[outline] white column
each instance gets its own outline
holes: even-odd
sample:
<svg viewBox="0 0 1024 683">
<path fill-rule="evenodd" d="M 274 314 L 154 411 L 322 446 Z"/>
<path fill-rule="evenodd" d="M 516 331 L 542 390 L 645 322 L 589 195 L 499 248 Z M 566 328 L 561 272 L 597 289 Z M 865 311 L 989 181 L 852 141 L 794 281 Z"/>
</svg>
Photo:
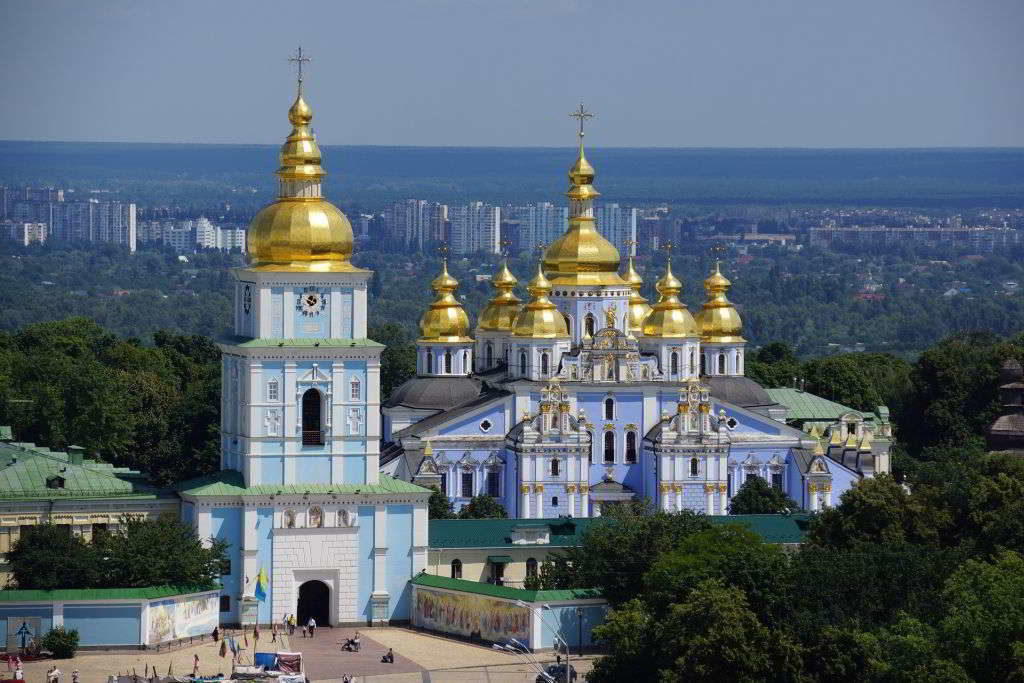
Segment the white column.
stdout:
<svg viewBox="0 0 1024 683">
<path fill-rule="evenodd" d="M 540 519 L 544 517 L 543 507 L 544 493 L 542 487 L 542 485 L 538 485 L 536 500 L 536 518 Z"/>
<path fill-rule="evenodd" d="M 811 482 L 808 482 L 807 487 L 809 499 L 810 507 L 810 511 L 814 512 L 818 510 L 818 504 L 816 488 L 815 484 Z"/>
<path fill-rule="evenodd" d="M 676 503 L 676 507 L 677 511 L 681 511 L 683 508 L 683 491 L 681 485 L 678 490 L 675 491 Z"/>
<path fill-rule="evenodd" d="M 601 508 L 599 502 L 595 501 L 593 504 L 593 517 L 601 517 Z"/>
<path fill-rule="evenodd" d="M 418 574 L 422 570 L 426 568 L 427 560 L 428 536 L 428 517 L 426 505 L 416 505 L 413 510 L 413 543 L 414 549 L 412 575 Z"/>
<path fill-rule="evenodd" d="M 581 490 L 581 517 L 590 517 L 589 506 L 589 490 Z"/>
<path fill-rule="evenodd" d="M 570 490 L 568 494 L 568 506 L 569 514 L 575 516 L 575 499 L 576 495 L 574 491 Z"/>
<path fill-rule="evenodd" d="M 832 503 L 832 489 L 831 482 L 824 483 L 824 503 L 825 507 L 831 507 Z"/>
<path fill-rule="evenodd" d="M 531 518 L 531 497 L 530 490 L 528 485 L 523 485 L 521 491 L 521 513 L 523 518 Z"/>
<path fill-rule="evenodd" d="M 386 558 L 388 549 L 387 520 L 387 505 L 376 505 L 374 517 L 374 562 L 373 595 L 387 595 L 387 585 Z"/>
<path fill-rule="evenodd" d="M 718 484 L 720 501 L 720 509 L 719 514 L 723 515 L 727 514 L 728 506 L 728 488 L 726 482 L 723 481 Z"/>
<path fill-rule="evenodd" d="M 55 628 L 64 624 L 64 602 L 54 602 L 52 605 L 52 627 Z"/>
<path fill-rule="evenodd" d="M 713 489 L 712 485 L 705 483 L 706 503 L 706 512 L 709 516 L 714 514 L 714 500 Z"/>
<path fill-rule="evenodd" d="M 662 510 L 666 511 L 670 511 L 670 497 L 671 493 L 668 489 L 668 485 L 664 483 L 661 484 L 662 490 Z"/>
</svg>

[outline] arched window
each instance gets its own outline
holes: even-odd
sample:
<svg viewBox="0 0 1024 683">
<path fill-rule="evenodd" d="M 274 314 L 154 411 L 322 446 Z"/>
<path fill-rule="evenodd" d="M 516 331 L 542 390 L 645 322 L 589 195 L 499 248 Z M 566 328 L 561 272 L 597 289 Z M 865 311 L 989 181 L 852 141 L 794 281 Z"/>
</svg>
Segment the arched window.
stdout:
<svg viewBox="0 0 1024 683">
<path fill-rule="evenodd" d="M 726 359 L 725 354 L 718 354 L 718 374 L 722 375 L 726 374 Z"/>
<path fill-rule="evenodd" d="M 323 439 L 321 427 L 321 395 L 318 389 L 310 388 L 302 395 L 302 429 L 304 445 L 323 445 Z"/>
<path fill-rule="evenodd" d="M 679 360 L 677 352 L 673 351 L 670 357 L 670 374 L 674 375 L 678 374 L 678 368 Z"/>
<path fill-rule="evenodd" d="M 625 459 L 627 463 L 636 463 L 637 459 L 636 446 L 636 433 L 632 431 L 626 433 L 626 446 Z"/>
<path fill-rule="evenodd" d="M 593 315 L 588 313 L 585 318 L 584 324 L 585 330 L 586 335 L 593 336 L 595 332 L 595 319 Z"/>
<path fill-rule="evenodd" d="M 700 374 L 703 376 L 707 374 L 706 365 L 706 354 L 701 353 L 700 358 Z"/>
<path fill-rule="evenodd" d="M 735 362 L 736 362 L 735 374 L 740 375 L 744 374 L 743 365 L 743 352 L 737 349 L 736 354 Z"/>
<path fill-rule="evenodd" d="M 486 365 L 489 369 L 493 364 L 493 346 L 490 342 L 486 346 L 485 355 Z"/>
<path fill-rule="evenodd" d="M 691 347 L 689 355 L 689 364 L 688 368 L 689 374 L 693 375 L 696 369 L 695 352 Z"/>
<path fill-rule="evenodd" d="M 548 371 L 549 362 L 548 353 L 541 353 L 541 372 L 543 375 L 547 375 Z"/>
<path fill-rule="evenodd" d="M 538 574 L 538 564 L 536 559 L 531 557 L 527 559 L 526 564 L 526 578 L 537 578 Z"/>
<path fill-rule="evenodd" d="M 431 349 L 427 349 L 426 354 L 426 374 L 433 374 L 433 357 Z"/>
<path fill-rule="evenodd" d="M 591 464 L 593 463 L 593 451 L 596 444 L 596 439 L 594 431 L 589 431 L 588 433 L 590 437 L 590 448 L 588 452 L 588 463 Z"/>
<path fill-rule="evenodd" d="M 553 411 L 551 419 L 551 429 L 558 429 L 559 426 L 558 421 L 558 413 Z"/>
<path fill-rule="evenodd" d="M 571 321 L 568 315 L 563 313 L 563 317 L 565 322 L 567 331 L 571 334 L 572 329 L 571 322 Z"/>
<path fill-rule="evenodd" d="M 558 497 L 556 496 L 552 498 L 552 506 L 556 508 L 558 507 Z"/>
<path fill-rule="evenodd" d="M 604 434 L 604 462 L 609 463 L 614 462 L 615 458 L 615 435 L 613 431 L 606 431 Z"/>
<path fill-rule="evenodd" d="M 451 561 L 451 578 L 456 579 L 462 579 L 462 564 L 460 560 L 456 559 Z"/>
<path fill-rule="evenodd" d="M 521 350 L 519 358 L 519 370 L 521 375 L 526 375 L 527 371 L 527 357 L 525 352 Z"/>
<path fill-rule="evenodd" d="M 446 350 L 444 357 L 444 373 L 448 374 L 452 373 L 452 355 L 450 350 Z"/>
<path fill-rule="evenodd" d="M 604 419 L 609 420 L 614 419 L 614 400 L 611 398 L 607 398 L 604 403 Z"/>
<path fill-rule="evenodd" d="M 279 401 L 279 383 L 277 379 L 271 379 L 267 384 L 267 393 L 266 397 L 267 401 Z"/>
<path fill-rule="evenodd" d="M 359 378 L 352 378 L 350 385 L 350 400 L 356 401 L 361 400 L 361 384 Z"/>
<path fill-rule="evenodd" d="M 691 458 L 690 463 L 690 476 L 695 477 L 699 475 L 699 462 L 697 458 Z"/>
<path fill-rule="evenodd" d="M 470 367 L 470 360 L 469 351 L 467 350 L 463 352 L 463 363 L 461 371 L 464 372 L 468 372 Z"/>
<path fill-rule="evenodd" d="M 550 472 L 552 476 L 558 476 L 560 473 L 560 464 L 558 458 L 552 458 L 550 465 Z"/>
</svg>

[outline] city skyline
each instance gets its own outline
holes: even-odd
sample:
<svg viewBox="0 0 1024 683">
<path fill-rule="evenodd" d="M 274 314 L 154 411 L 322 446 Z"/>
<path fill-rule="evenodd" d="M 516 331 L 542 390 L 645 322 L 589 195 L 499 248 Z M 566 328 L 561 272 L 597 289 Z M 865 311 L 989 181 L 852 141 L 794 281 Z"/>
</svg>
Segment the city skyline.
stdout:
<svg viewBox="0 0 1024 683">
<path fill-rule="evenodd" d="M 599 147 L 895 147 L 1020 146 L 1024 133 L 1014 118 L 1024 101 L 1016 80 L 1024 54 L 1013 33 L 1024 13 L 1019 3 L 992 1 L 981 6 L 955 2 L 860 5 L 738 2 L 709 5 L 651 2 L 635 7 L 569 2 L 499 6 L 453 0 L 443 3 L 408 2 L 344 6 L 311 2 L 301 6 L 319 21 L 305 22 L 290 6 L 233 4 L 145 6 L 119 2 L 82 6 L 58 1 L 9 6 L 0 48 L 6 65 L 0 83 L 9 91 L 17 90 L 29 105 L 0 112 L 0 139 L 226 143 L 272 143 L 281 124 L 273 106 L 295 86 L 288 58 L 299 42 L 280 26 L 300 21 L 303 47 L 310 56 L 306 89 L 324 132 L 321 144 L 480 146 L 566 146 L 574 131 L 566 116 L 582 99 L 597 115 L 588 142 Z M 57 34 L 67 37 L 58 43 L 43 38 Z"/>
</svg>

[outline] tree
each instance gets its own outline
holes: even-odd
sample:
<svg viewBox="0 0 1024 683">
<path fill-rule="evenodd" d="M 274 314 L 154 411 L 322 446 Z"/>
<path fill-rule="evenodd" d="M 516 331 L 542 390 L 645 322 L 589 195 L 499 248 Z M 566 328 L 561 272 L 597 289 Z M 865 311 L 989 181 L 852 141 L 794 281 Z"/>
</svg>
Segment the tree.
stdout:
<svg viewBox="0 0 1024 683">
<path fill-rule="evenodd" d="M 6 555 L 11 568 L 12 577 L 18 588 L 48 590 L 63 588 L 81 588 L 92 587 L 98 583 L 98 559 L 93 547 L 87 544 L 78 536 L 73 535 L 69 525 L 41 524 L 22 528 L 22 533 Z"/>
<path fill-rule="evenodd" d="M 1024 681 L 1024 558 L 1016 552 L 1003 551 L 990 561 L 968 560 L 947 581 L 941 594 L 947 612 L 940 625 L 941 639 L 950 644 L 949 651 L 975 680 Z"/>
<path fill-rule="evenodd" d="M 778 514 L 798 511 L 801 507 L 783 492 L 767 483 L 764 479 L 758 476 L 748 477 L 745 482 L 730 501 L 729 514 L 735 515 L 754 514 Z"/>
<path fill-rule="evenodd" d="M 593 639 L 608 649 L 608 655 L 596 659 L 592 670 L 587 676 L 587 680 L 594 683 L 613 682 L 632 680 L 643 681 L 658 681 L 660 664 L 665 661 L 657 658 L 661 654 L 657 625 L 647 605 L 639 599 L 633 599 L 608 612 L 603 623 L 593 629 Z"/>
<path fill-rule="evenodd" d="M 803 377 L 807 380 L 807 390 L 857 410 L 874 411 L 879 405 L 888 405 L 902 400 L 909 387 L 911 367 L 907 362 L 890 354 L 876 353 L 849 353 L 815 359 L 806 363 L 803 368 Z"/>
<path fill-rule="evenodd" d="M 395 323 L 386 323 L 370 326 L 368 330 L 368 337 L 385 345 L 385 349 L 381 355 L 381 397 L 388 397 L 392 391 L 416 374 L 416 353 L 415 346 L 409 340 L 408 336 L 403 328 Z"/>
<path fill-rule="evenodd" d="M 196 535 L 191 526 L 179 521 L 170 514 L 154 519 L 143 519 L 132 516 L 122 517 L 118 528 L 105 534 L 96 542 L 97 550 L 102 559 L 101 571 L 105 585 L 120 587 L 145 587 L 163 585 L 190 587 L 211 587 L 221 574 L 228 544 L 221 540 L 211 540 L 208 548 Z"/>
<path fill-rule="evenodd" d="M 432 491 L 431 495 L 428 501 L 428 519 L 452 519 L 456 517 L 454 512 L 452 503 L 448 497 L 441 493 L 437 487 L 431 487 Z"/>
<path fill-rule="evenodd" d="M 42 650 L 50 652 L 55 659 L 69 659 L 73 658 L 78 647 L 79 641 L 79 632 L 75 629 L 66 629 L 62 626 L 56 626 L 46 633 L 40 640 L 39 644 Z"/>
<path fill-rule="evenodd" d="M 507 512 L 501 503 L 496 499 L 487 495 L 479 495 L 471 498 L 470 502 L 465 505 L 460 511 L 458 517 L 463 519 L 507 518 Z"/>
</svg>

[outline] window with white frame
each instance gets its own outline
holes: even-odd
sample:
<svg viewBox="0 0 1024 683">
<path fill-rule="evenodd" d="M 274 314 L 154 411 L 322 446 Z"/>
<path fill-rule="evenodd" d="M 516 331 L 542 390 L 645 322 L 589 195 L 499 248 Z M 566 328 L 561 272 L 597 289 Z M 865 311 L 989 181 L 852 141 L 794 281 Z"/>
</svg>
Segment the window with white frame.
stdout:
<svg viewBox="0 0 1024 683">
<path fill-rule="evenodd" d="M 280 389 L 278 379 L 270 379 L 266 386 L 266 401 L 280 401 Z"/>
<path fill-rule="evenodd" d="M 356 401 L 361 399 L 361 384 L 359 378 L 352 378 L 350 385 L 350 400 Z"/>
</svg>

